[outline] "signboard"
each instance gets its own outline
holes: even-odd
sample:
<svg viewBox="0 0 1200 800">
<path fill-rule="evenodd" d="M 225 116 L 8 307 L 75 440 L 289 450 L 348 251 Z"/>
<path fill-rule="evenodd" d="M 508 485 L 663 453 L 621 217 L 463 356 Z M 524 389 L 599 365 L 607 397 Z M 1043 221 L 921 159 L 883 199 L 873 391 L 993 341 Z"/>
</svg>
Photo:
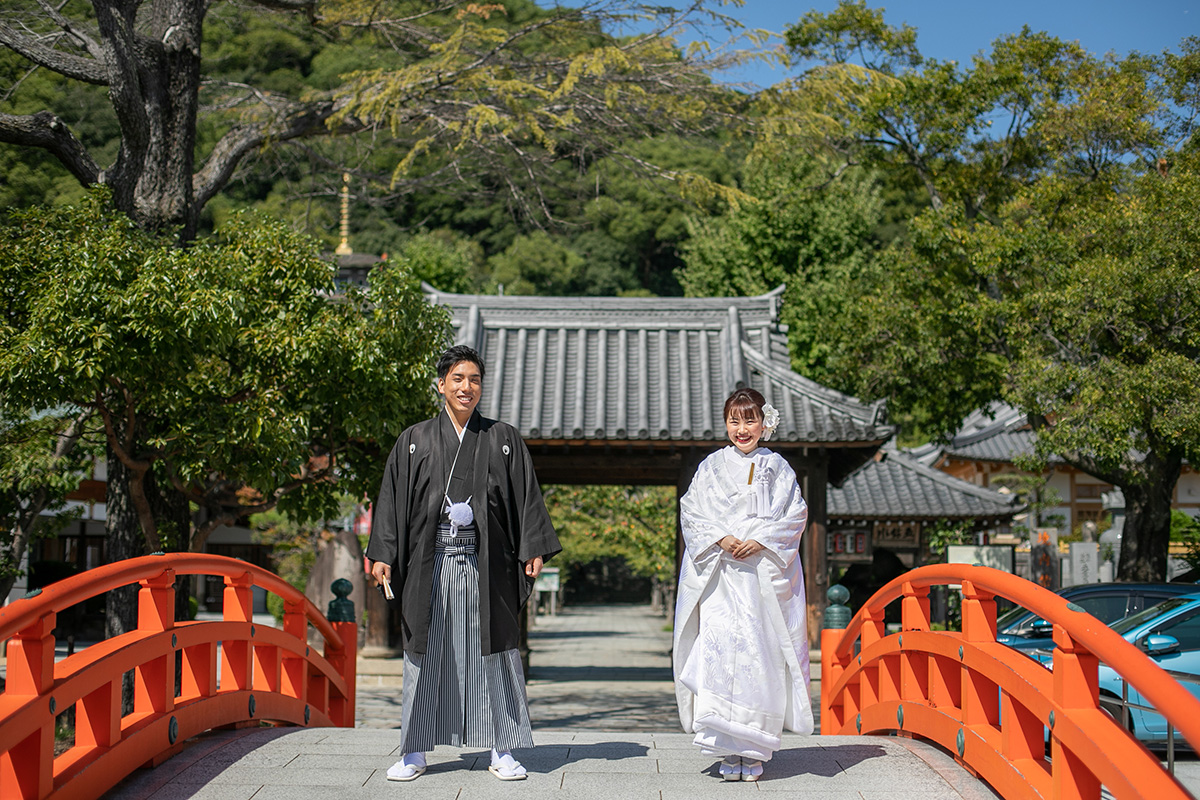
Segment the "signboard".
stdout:
<svg viewBox="0 0 1200 800">
<path fill-rule="evenodd" d="M 1048 528 L 1036 528 L 1031 536 L 1031 546 L 1044 545 L 1058 545 L 1058 528 L 1054 527 Z"/>
<path fill-rule="evenodd" d="M 1095 542 L 1072 542 L 1069 546 L 1070 574 L 1066 578 L 1065 582 L 1069 585 L 1090 584 L 1099 582 L 1099 544 Z"/>
<path fill-rule="evenodd" d="M 919 533 L 919 523 L 910 522 L 906 523 L 877 523 L 874 528 L 874 545 L 878 547 L 916 547 Z"/>
<path fill-rule="evenodd" d="M 947 550 L 947 563 L 961 563 L 991 567 L 1011 574 L 1015 573 L 1015 548 L 1010 545 L 948 545 Z"/>
<path fill-rule="evenodd" d="M 560 569 L 556 567 L 546 567 L 541 572 L 535 582 L 533 589 L 536 591 L 557 592 L 560 588 Z"/>
</svg>

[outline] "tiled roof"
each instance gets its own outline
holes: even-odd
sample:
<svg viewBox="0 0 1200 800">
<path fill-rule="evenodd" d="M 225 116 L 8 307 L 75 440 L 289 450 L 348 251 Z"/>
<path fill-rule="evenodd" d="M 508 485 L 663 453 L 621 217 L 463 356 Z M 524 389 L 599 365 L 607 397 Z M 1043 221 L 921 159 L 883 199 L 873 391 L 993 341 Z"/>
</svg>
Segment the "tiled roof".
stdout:
<svg viewBox="0 0 1200 800">
<path fill-rule="evenodd" d="M 778 322 L 780 289 L 754 298 L 597 298 L 444 294 L 425 284 L 430 301 L 450 308 L 456 341 L 477 348 L 487 364 L 481 413 L 513 424 L 526 439 L 548 441 L 564 440 L 710 442 L 724 441 L 723 401 L 737 384 L 755 387 L 781 412 L 781 425 L 772 441 L 831 446 L 879 444 L 894 432 L 884 421 L 883 403 L 867 404 L 806 379 L 790 370 L 785 327 Z"/>
<path fill-rule="evenodd" d="M 879 460 L 870 461 L 851 474 L 840 487 L 830 486 L 827 493 L 828 515 L 831 519 L 986 519 L 1009 518 L 1019 510 L 1015 497 L 977 486 L 920 463 L 915 459 L 889 447 L 879 452 Z"/>
<path fill-rule="evenodd" d="M 1004 403 L 994 403 L 988 407 L 971 413 L 964 421 L 960 429 L 943 449 L 944 454 L 949 457 L 970 460 L 1010 462 L 1022 455 L 1032 455 L 1037 435 L 1031 429 L 1026 414 Z"/>
</svg>

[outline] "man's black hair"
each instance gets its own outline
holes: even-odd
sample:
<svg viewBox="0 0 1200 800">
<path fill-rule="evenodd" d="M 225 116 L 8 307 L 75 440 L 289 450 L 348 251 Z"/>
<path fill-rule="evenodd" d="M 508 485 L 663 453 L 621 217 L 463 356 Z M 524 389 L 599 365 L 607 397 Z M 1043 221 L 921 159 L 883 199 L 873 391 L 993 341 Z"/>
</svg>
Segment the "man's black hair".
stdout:
<svg viewBox="0 0 1200 800">
<path fill-rule="evenodd" d="M 464 361 L 472 362 L 479 368 L 481 380 L 485 374 L 485 368 L 482 358 L 476 350 L 466 345 L 455 345 L 444 352 L 437 362 L 437 371 L 439 380 L 444 380 L 449 371 L 456 365 Z"/>
</svg>

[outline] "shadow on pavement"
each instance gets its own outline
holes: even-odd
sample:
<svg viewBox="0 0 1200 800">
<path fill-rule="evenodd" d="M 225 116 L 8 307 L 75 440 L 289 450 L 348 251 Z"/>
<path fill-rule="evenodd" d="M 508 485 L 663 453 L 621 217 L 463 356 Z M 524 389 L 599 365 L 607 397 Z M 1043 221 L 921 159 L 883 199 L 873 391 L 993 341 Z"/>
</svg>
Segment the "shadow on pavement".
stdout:
<svg viewBox="0 0 1200 800">
<path fill-rule="evenodd" d="M 529 680 L 568 681 L 598 681 L 624 682 L 647 681 L 671 681 L 673 677 L 671 668 L 653 667 L 579 666 L 545 666 L 539 667 L 535 665 L 530 670 Z"/>
</svg>

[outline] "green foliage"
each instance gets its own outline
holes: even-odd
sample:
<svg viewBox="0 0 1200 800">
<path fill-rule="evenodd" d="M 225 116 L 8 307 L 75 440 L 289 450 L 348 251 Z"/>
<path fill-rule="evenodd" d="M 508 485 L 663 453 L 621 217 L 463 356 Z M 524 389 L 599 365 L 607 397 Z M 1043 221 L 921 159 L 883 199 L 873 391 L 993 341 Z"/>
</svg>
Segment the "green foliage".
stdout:
<svg viewBox="0 0 1200 800">
<path fill-rule="evenodd" d="M 393 252 L 385 248 L 377 252 L 388 253 L 391 260 L 404 265 L 415 277 L 443 291 L 473 291 L 479 288 L 484 270 L 484 252 L 478 244 L 451 230 L 443 229 L 434 231 L 423 231 L 405 240 Z"/>
<path fill-rule="evenodd" d="M 21 575 L 20 563 L 32 539 L 55 535 L 63 523 L 78 516 L 79 512 L 65 509 L 65 496 L 77 488 L 95 447 L 87 444 L 73 446 L 66 453 L 62 443 L 75 422 L 76 415 L 61 410 L 32 413 L 25 408 L 12 408 L 4 396 L 0 393 L 0 588 L 5 596 L 13 581 Z"/>
<path fill-rule="evenodd" d="M 679 278 L 688 296 L 754 296 L 786 284 L 781 320 L 788 325 L 794 365 L 799 372 L 820 381 L 839 380 L 827 367 L 829 349 L 820 328 L 824 321 L 842 319 L 853 286 L 861 280 L 872 261 L 875 248 L 872 235 L 880 220 L 881 202 L 872 181 L 858 169 L 831 182 L 823 164 L 797 148 L 764 144 L 747 159 L 742 189 L 754 200 L 730 206 L 723 215 L 706 218 L 691 216 L 692 238 L 683 246 L 686 267 Z"/>
<path fill-rule="evenodd" d="M 1179 509 L 1172 509 L 1170 517 L 1170 538 L 1172 542 L 1183 542 L 1195 539 L 1200 540 L 1200 520 Z"/>
<path fill-rule="evenodd" d="M 546 486 L 545 492 L 546 505 L 563 547 L 563 553 L 555 559 L 568 567 L 585 564 L 600 558 L 615 556 L 623 557 L 635 575 L 671 581 L 675 568 L 675 543 L 676 515 L 674 490 L 666 487 L 576 486 Z"/>
<path fill-rule="evenodd" d="M 930 555 L 938 559 L 944 558 L 949 545 L 965 544 L 973 541 L 972 525 L 971 521 L 953 521 L 942 519 L 923 527 L 922 533 L 927 548 Z"/>
<path fill-rule="evenodd" d="M 990 477 L 989 481 L 991 485 L 1008 489 L 1017 497 L 1019 505 L 1025 509 L 1022 520 L 1016 520 L 1015 529 L 1029 535 L 1035 528 L 1049 526 L 1049 520 L 1042 512 L 1062 505 L 1063 501 L 1057 490 L 1047 485 L 1051 475 L 1038 469 L 1038 464 L 1026 464 L 1022 463 L 1017 466 L 1029 466 L 1031 471 L 998 474 Z"/>
<path fill-rule="evenodd" d="M 1200 569 L 1200 519 L 1195 518 L 1177 509 L 1172 509 L 1170 524 L 1170 538 L 1172 542 L 1182 543 L 1185 547 L 1184 558 L 1192 569 Z"/>
<path fill-rule="evenodd" d="M 308 577 L 315 563 L 322 539 L 332 536 L 322 525 L 297 521 L 277 510 L 270 510 L 250 517 L 250 526 L 256 542 L 271 546 L 272 570 L 294 587 L 303 592 L 307 585 Z M 284 610 L 282 598 L 270 593 L 267 598 L 268 610 L 278 622 L 282 620 Z"/>
<path fill-rule="evenodd" d="M 318 518 L 335 511 L 340 492 L 359 494 L 377 485 L 384 449 L 403 427 L 432 413 L 431 355 L 447 338 L 445 312 L 426 303 L 410 273 L 400 267 L 377 269 L 369 292 L 335 293 L 332 264 L 320 258 L 312 242 L 271 221 L 238 216 L 213 237 L 182 250 L 142 232 L 97 195 L 78 207 L 22 212 L 0 234 L 0 292 L 15 301 L 0 334 L 0 388 L 16 403 L 72 406 L 93 411 L 105 423 L 107 444 L 140 480 L 152 469 L 160 486 L 169 486 L 206 511 L 207 521 L 191 532 L 190 545 L 197 549 L 214 526 L 277 506 L 299 518 Z M 155 547 L 159 539 L 143 505 L 142 531 Z"/>
<path fill-rule="evenodd" d="M 969 219 L 988 217 L 1033 181 L 1047 174 L 1071 175 L 1089 180 L 1106 179 L 1120 172 L 1131 157 L 1151 161 L 1165 139 L 1153 118 L 1163 110 L 1151 60 L 1137 56 L 1096 58 L 1076 44 L 1028 28 L 996 39 L 990 53 L 977 55 L 968 67 L 929 58 L 919 53 L 915 29 L 885 23 L 883 9 L 869 9 L 863 1 L 842 0 L 831 13 L 811 11 L 786 32 L 787 46 L 796 57 L 818 62 L 797 79 L 763 96 L 764 109 L 776 123 L 767 129 L 781 135 L 800 129 L 849 161 L 912 174 L 922 183 L 935 208 L 952 203 Z"/>
</svg>

